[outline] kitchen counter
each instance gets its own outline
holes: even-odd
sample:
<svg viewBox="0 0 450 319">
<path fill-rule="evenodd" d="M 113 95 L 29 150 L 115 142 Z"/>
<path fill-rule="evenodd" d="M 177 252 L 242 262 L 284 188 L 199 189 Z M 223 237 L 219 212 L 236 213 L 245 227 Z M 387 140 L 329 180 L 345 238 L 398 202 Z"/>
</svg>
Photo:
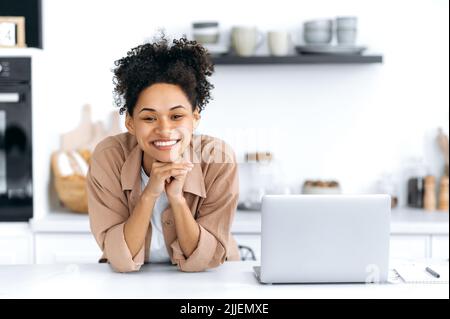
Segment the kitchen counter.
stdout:
<svg viewBox="0 0 450 319">
<path fill-rule="evenodd" d="M 403 208 L 392 209 L 391 218 L 391 234 L 436 234 L 449 235 L 449 213 L 440 211 L 429 212 L 419 209 Z M 60 211 L 62 212 L 52 212 L 39 219 L 32 219 L 30 222 L 31 227 L 34 232 L 90 232 L 88 217 L 87 215 Z M 232 228 L 232 233 L 250 233 L 259 234 L 261 231 L 261 213 L 257 211 L 247 211 L 237 210 Z"/>
<path fill-rule="evenodd" d="M 246 262 L 227 262 L 219 267 L 205 272 L 193 273 L 184 273 L 177 270 L 175 266 L 158 264 L 148 264 L 143 266 L 139 272 L 122 274 L 113 272 L 108 264 L 68 264 L 0 266 L 0 298 L 137 298 L 191 298 L 281 298 L 292 299 L 315 298 L 449 298 L 449 284 L 408 284 L 400 283 L 370 284 L 303 284 L 261 285 L 256 279 L 251 268 L 257 263 L 245 261 Z"/>
</svg>

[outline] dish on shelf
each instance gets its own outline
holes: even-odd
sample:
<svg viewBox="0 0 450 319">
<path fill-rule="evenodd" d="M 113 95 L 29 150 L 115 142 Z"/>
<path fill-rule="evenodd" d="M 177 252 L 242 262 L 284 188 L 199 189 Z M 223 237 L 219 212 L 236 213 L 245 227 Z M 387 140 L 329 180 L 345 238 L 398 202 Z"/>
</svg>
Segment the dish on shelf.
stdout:
<svg viewBox="0 0 450 319">
<path fill-rule="evenodd" d="M 229 53 L 229 47 L 219 44 L 212 44 L 206 43 L 201 45 L 206 48 L 209 53 L 214 56 L 218 56 L 225 55 Z"/>
<path fill-rule="evenodd" d="M 294 47 L 299 54 L 312 54 L 335 55 L 352 55 L 363 54 L 361 53 L 368 48 L 364 46 L 344 45 L 333 45 L 323 44 L 321 45 L 303 45 Z"/>
</svg>

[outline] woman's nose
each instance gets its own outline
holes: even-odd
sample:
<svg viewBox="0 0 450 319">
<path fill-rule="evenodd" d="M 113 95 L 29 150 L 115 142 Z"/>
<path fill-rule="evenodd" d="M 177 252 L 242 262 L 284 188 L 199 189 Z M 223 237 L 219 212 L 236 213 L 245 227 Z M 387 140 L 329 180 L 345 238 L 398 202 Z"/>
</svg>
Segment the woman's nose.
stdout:
<svg viewBox="0 0 450 319">
<path fill-rule="evenodd" d="M 160 134 L 170 135 L 172 128 L 170 122 L 166 119 L 161 119 L 159 122 L 158 130 Z"/>
</svg>

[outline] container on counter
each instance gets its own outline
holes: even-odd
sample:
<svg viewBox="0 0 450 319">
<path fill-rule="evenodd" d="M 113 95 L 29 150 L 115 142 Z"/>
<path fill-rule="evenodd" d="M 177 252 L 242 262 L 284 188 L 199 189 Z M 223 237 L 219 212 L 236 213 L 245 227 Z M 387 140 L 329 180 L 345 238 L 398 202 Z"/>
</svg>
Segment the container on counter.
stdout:
<svg viewBox="0 0 450 319">
<path fill-rule="evenodd" d="M 383 194 L 386 194 L 391 196 L 391 208 L 394 208 L 398 206 L 398 190 L 397 185 L 394 180 L 391 174 L 383 174 L 378 183 L 377 187 L 377 191 Z"/>
<path fill-rule="evenodd" d="M 440 183 L 439 204 L 438 209 L 444 211 L 449 211 L 449 177 L 447 176 L 442 176 L 440 182 Z"/>
<path fill-rule="evenodd" d="M 407 206 L 414 208 L 424 208 L 425 179 L 426 174 L 427 176 L 427 169 L 422 159 L 418 158 L 413 159 L 409 168 L 409 177 L 407 183 Z"/>
<path fill-rule="evenodd" d="M 247 153 L 245 156 L 245 163 L 241 164 L 240 169 L 240 174 L 247 177 L 247 181 L 249 184 L 246 191 L 241 193 L 240 203 L 239 203 L 238 208 L 244 210 L 253 210 L 258 211 L 261 209 L 262 199 L 264 195 L 273 194 L 285 194 L 290 192 L 286 189 L 281 182 L 283 178 L 280 166 L 278 162 L 274 160 L 273 153 L 269 152 L 257 152 L 253 153 Z"/>
<path fill-rule="evenodd" d="M 432 211 L 436 210 L 436 198 L 435 181 L 435 177 L 431 175 L 427 175 L 424 179 L 424 209 L 428 211 Z"/>
</svg>

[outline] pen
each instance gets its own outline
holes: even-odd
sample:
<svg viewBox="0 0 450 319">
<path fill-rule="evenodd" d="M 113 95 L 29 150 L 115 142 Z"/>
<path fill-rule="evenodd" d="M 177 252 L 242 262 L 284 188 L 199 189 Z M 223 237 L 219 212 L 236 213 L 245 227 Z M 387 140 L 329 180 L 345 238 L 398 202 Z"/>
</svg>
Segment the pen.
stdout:
<svg viewBox="0 0 450 319">
<path fill-rule="evenodd" d="M 440 278 L 440 275 L 436 272 L 430 268 L 428 267 L 425 268 L 427 272 L 431 274 L 433 276 L 437 278 Z"/>
</svg>

